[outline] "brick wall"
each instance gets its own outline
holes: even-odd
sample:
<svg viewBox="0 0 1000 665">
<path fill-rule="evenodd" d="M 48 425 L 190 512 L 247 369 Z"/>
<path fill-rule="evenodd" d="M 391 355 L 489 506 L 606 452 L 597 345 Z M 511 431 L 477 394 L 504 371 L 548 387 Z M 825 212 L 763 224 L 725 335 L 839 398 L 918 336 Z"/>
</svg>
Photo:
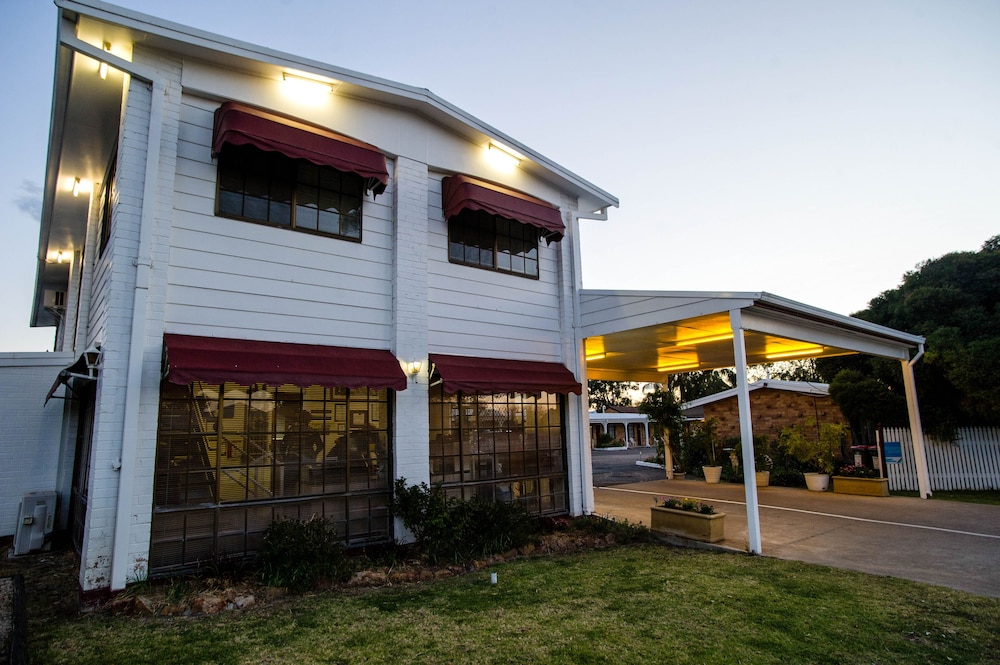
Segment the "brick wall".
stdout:
<svg viewBox="0 0 1000 665">
<path fill-rule="evenodd" d="M 775 440 L 782 429 L 797 424 L 805 426 L 809 423 L 846 423 L 846 419 L 834 401 L 828 396 L 808 395 L 792 391 L 761 388 L 750 393 L 752 424 L 754 435 L 766 435 Z M 720 438 L 739 437 L 740 433 L 737 398 L 733 396 L 704 406 L 705 419 L 714 418 L 718 421 L 717 434 Z"/>
</svg>

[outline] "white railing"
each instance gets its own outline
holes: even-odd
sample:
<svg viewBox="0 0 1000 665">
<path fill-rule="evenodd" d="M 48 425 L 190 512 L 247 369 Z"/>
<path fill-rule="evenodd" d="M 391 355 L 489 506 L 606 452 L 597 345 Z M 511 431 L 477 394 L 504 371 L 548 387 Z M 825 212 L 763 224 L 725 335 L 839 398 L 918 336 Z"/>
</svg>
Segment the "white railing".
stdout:
<svg viewBox="0 0 1000 665">
<path fill-rule="evenodd" d="M 925 445 L 931 490 L 1000 490 L 1000 428 L 959 428 L 955 441 L 942 441 L 925 434 Z M 899 464 L 886 464 L 890 490 L 917 490 L 918 486 L 911 435 L 909 428 L 884 428 L 884 441 L 899 441 L 902 449 L 902 459 Z"/>
</svg>

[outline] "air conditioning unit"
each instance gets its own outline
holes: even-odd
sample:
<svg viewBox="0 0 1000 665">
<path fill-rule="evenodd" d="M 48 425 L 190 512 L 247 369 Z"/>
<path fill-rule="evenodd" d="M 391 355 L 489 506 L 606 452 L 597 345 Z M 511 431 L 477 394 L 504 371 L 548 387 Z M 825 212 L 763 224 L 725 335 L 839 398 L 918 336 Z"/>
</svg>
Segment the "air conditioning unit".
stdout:
<svg viewBox="0 0 1000 665">
<path fill-rule="evenodd" d="M 16 528 L 13 555 L 21 555 L 47 547 L 46 537 L 52 533 L 55 519 L 57 495 L 54 491 L 26 492 L 20 503 L 18 520 Z"/>
</svg>

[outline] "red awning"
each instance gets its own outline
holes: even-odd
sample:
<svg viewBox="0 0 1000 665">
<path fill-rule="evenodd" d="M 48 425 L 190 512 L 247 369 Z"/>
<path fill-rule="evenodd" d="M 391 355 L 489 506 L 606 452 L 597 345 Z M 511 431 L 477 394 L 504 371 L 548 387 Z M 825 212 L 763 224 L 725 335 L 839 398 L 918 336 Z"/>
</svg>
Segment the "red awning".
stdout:
<svg viewBox="0 0 1000 665">
<path fill-rule="evenodd" d="M 558 363 L 484 358 L 434 354 L 430 354 L 429 360 L 442 381 L 445 392 L 451 394 L 459 392 L 487 394 L 508 393 L 523 393 L 536 395 L 542 392 L 569 394 L 582 394 L 581 385 L 564 365 Z"/>
<path fill-rule="evenodd" d="M 442 178 L 442 205 L 446 219 L 450 219 L 464 210 L 481 211 L 497 215 L 539 228 L 548 241 L 558 241 L 564 236 L 565 228 L 558 208 L 549 203 L 513 189 L 460 174 Z"/>
<path fill-rule="evenodd" d="M 225 102 L 215 111 L 213 146 L 213 156 L 217 155 L 225 144 L 254 146 L 265 151 L 277 152 L 293 159 L 303 159 L 318 165 L 331 167 L 340 171 L 358 174 L 366 180 L 367 188 L 377 195 L 384 191 L 389 181 L 385 157 L 375 146 L 297 119 L 234 102 Z"/>
<path fill-rule="evenodd" d="M 303 387 L 313 386 L 405 390 L 407 381 L 398 361 L 389 351 L 379 350 L 181 335 L 166 333 L 164 337 L 164 345 L 166 377 L 169 382 L 184 385 L 197 381 L 213 383 L 235 382 L 244 385 L 263 383 L 272 385 L 291 384 Z"/>
</svg>

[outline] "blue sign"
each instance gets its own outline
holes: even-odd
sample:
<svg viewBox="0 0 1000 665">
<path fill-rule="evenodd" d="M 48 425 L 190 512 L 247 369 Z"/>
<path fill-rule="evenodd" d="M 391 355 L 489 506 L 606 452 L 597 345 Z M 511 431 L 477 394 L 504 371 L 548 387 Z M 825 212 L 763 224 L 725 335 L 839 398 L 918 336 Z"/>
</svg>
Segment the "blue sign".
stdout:
<svg viewBox="0 0 1000 665">
<path fill-rule="evenodd" d="M 897 464 L 901 463 L 902 455 L 901 443 L 897 441 L 888 441 L 884 443 L 885 462 L 891 464 Z"/>
</svg>

